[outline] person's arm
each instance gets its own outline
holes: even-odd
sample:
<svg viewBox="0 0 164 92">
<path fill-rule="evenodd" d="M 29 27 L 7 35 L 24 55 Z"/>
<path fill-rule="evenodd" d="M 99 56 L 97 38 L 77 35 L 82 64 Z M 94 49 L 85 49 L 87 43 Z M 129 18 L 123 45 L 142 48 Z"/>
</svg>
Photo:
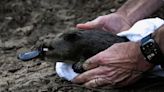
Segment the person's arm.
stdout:
<svg viewBox="0 0 164 92">
<path fill-rule="evenodd" d="M 158 9 L 164 4 L 164 1 L 160 0 L 129 0 L 124 4 L 114 13 L 108 14 L 109 15 L 100 16 L 97 18 L 91 21 L 89 21 L 85 23 L 81 23 L 76 25 L 77 28 L 86 30 L 99 29 L 106 31 L 112 32 L 112 33 L 116 34 L 120 32 L 128 30 L 135 22 L 141 19 L 145 18 L 150 15 Z"/>
<path fill-rule="evenodd" d="M 117 13 L 125 17 L 130 23 L 132 25 L 137 21 L 146 17 L 147 17 L 153 13 L 163 5 L 164 5 L 164 1 L 162 0 L 128 0 L 123 6 L 118 9 L 116 13 Z"/>
<path fill-rule="evenodd" d="M 163 41 L 164 33 L 164 25 L 162 26 L 158 29 L 158 30 L 153 33 L 154 38 L 157 43 L 159 46 L 164 56 L 164 39 Z"/>
</svg>

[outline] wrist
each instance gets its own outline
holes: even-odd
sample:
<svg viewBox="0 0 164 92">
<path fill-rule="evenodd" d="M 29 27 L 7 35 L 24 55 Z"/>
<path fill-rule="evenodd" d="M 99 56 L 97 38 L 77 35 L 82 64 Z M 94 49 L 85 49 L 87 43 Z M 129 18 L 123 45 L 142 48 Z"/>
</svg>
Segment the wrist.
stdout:
<svg viewBox="0 0 164 92">
<path fill-rule="evenodd" d="M 161 51 L 164 56 L 164 40 L 162 39 L 164 35 L 164 25 L 162 26 L 158 29 L 157 28 L 157 32 L 156 30 L 152 35 L 157 44 L 158 44 Z"/>
<path fill-rule="evenodd" d="M 119 16 L 131 27 L 133 24 L 126 15 L 124 11 L 118 11 L 114 13 L 117 14 Z"/>
<path fill-rule="evenodd" d="M 145 37 L 141 40 L 140 48 L 143 55 L 147 61 L 148 62 L 155 65 L 164 64 L 163 59 L 164 61 L 164 59 L 163 51 L 160 49 L 164 49 L 164 48 L 163 48 L 164 44 L 162 40 L 162 35 L 164 35 L 164 28 L 160 27 L 162 28 L 160 28 L 155 32 L 154 33 L 149 35 Z"/>
<path fill-rule="evenodd" d="M 137 67 L 138 65 L 137 70 L 146 71 L 147 71 L 153 68 L 154 66 L 154 64 L 147 62 L 143 54 L 142 53 L 140 48 L 141 42 L 139 41 L 140 42 L 135 42 L 138 53 L 138 57 L 137 55 L 138 59 L 137 62 L 138 60 Z"/>
<path fill-rule="evenodd" d="M 158 29 L 158 30 L 153 33 L 154 38 L 157 43 L 159 46 L 161 50 L 163 55 L 164 55 L 164 41 L 162 39 L 162 34 L 164 37 L 164 25 L 162 26 Z M 164 65 L 162 63 L 161 65 L 162 69 L 164 69 Z M 164 0 L 163 0 L 163 1 L 164 1 Z"/>
</svg>

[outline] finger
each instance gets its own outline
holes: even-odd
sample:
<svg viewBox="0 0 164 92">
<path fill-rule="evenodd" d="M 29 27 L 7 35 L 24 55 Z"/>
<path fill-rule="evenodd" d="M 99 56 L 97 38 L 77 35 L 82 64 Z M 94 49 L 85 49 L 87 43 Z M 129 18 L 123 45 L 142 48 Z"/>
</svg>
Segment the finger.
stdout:
<svg viewBox="0 0 164 92">
<path fill-rule="evenodd" d="M 84 62 L 83 66 L 84 70 L 88 70 L 98 67 L 98 66 L 107 64 L 110 60 L 110 53 L 108 53 L 107 49 L 103 51 L 102 51 L 88 59 Z"/>
<path fill-rule="evenodd" d="M 128 73 L 123 72 L 119 72 L 119 69 L 115 69 L 117 70 L 114 70 L 110 72 L 107 74 L 105 75 L 107 76 L 101 77 L 102 76 L 93 79 L 85 83 L 84 86 L 88 87 L 91 88 L 89 87 L 94 87 L 103 86 L 108 84 L 108 86 L 118 87 L 120 86 L 117 86 L 117 83 L 121 81 L 122 81 L 130 76 L 130 74 Z"/>
<path fill-rule="evenodd" d="M 114 72 L 111 71 L 114 71 L 115 67 L 112 67 L 108 68 L 110 67 L 100 66 L 100 67 L 87 71 L 81 74 L 72 80 L 73 83 L 85 83 L 93 79 L 98 77 L 102 77 L 106 76 L 106 73 L 107 75 L 110 71 L 112 75 Z"/>
<path fill-rule="evenodd" d="M 102 27 L 102 23 L 104 23 L 100 21 L 102 21 L 102 17 L 99 17 L 95 19 L 95 20 L 87 22 L 83 24 L 77 24 L 76 27 L 80 29 L 91 30 L 92 29 L 96 29 Z"/>
<path fill-rule="evenodd" d="M 111 84 L 112 85 L 113 84 L 111 80 L 106 80 L 106 78 L 101 77 L 97 77 L 99 78 L 96 78 L 92 80 L 91 80 L 83 85 L 89 88 L 92 88 L 105 85 L 107 84 L 110 85 Z"/>
<path fill-rule="evenodd" d="M 94 28 L 93 23 L 88 22 L 88 23 L 81 24 L 77 24 L 76 27 L 80 29 L 89 30 L 95 29 Z"/>
<path fill-rule="evenodd" d="M 94 56 L 86 60 L 83 65 L 84 70 L 89 70 L 95 68 L 99 66 L 101 61 L 101 56 L 99 52 L 98 54 L 97 54 Z"/>
<path fill-rule="evenodd" d="M 132 72 L 128 77 L 121 81 L 118 81 L 120 82 L 116 85 L 120 86 L 124 86 L 129 85 L 134 83 L 141 78 L 142 73 L 137 73 L 139 72 L 135 73 L 137 72 Z"/>
<path fill-rule="evenodd" d="M 123 82 L 132 75 L 128 72 L 127 73 L 128 69 L 127 71 L 125 70 L 126 71 L 117 70 L 117 72 L 115 74 L 108 78 L 108 79 L 112 80 L 112 84 L 110 84 L 114 87 L 119 87 L 121 86 L 117 84 L 120 83 L 122 81 Z"/>
</svg>

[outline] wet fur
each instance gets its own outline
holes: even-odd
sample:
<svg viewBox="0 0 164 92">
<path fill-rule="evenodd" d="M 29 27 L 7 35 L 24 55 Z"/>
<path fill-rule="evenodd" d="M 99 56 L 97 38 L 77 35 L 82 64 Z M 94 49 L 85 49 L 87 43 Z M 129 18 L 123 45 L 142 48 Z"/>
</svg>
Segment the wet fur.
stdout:
<svg viewBox="0 0 164 92">
<path fill-rule="evenodd" d="M 51 41 L 51 50 L 47 56 L 47 57 L 49 56 L 60 59 L 67 60 L 72 60 L 76 62 L 83 58 L 84 59 L 86 59 L 106 49 L 112 45 L 116 43 L 124 42 L 128 41 L 127 39 L 123 37 L 119 37 L 109 32 L 103 31 L 72 31 L 74 32 L 69 32 L 63 33 L 58 36 Z"/>
<path fill-rule="evenodd" d="M 51 46 L 48 46 L 52 49 L 50 51 L 46 53 L 46 57 L 50 58 L 54 58 L 51 60 L 64 61 L 73 61 L 75 63 L 79 62 L 83 62 L 90 57 L 94 56 L 95 54 L 99 53 L 99 52 L 104 50 L 116 43 L 124 42 L 129 41 L 124 37 L 120 37 L 109 32 L 103 31 L 73 31 L 71 32 L 66 32 L 61 34 L 56 37 L 50 42 L 51 44 Z M 79 65 L 75 66 L 78 67 Z"/>
</svg>

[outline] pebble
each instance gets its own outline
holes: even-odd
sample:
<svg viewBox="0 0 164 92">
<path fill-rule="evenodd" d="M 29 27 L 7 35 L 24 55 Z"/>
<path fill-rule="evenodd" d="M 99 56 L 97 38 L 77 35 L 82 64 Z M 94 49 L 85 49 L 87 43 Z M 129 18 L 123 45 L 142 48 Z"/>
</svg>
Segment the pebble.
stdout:
<svg viewBox="0 0 164 92">
<path fill-rule="evenodd" d="M 3 47 L 4 45 L 2 42 L 1 38 L 0 40 L 0 47 Z"/>
<path fill-rule="evenodd" d="M 109 10 L 111 11 L 109 12 L 113 12 L 112 13 L 117 11 L 115 10 L 117 9 L 113 8 Z"/>
<path fill-rule="evenodd" d="M 16 32 L 19 32 L 25 35 L 29 35 L 33 29 L 35 27 L 32 25 L 28 26 L 27 26 L 19 28 L 16 29 Z"/>
<path fill-rule="evenodd" d="M 6 41 L 3 43 L 2 44 L 2 48 L 8 50 L 15 48 L 19 48 L 23 46 L 25 44 L 27 44 L 27 39 L 25 38 L 23 38 L 19 40 L 10 40 Z M 1 44 L 0 46 L 1 48 Z"/>
</svg>

